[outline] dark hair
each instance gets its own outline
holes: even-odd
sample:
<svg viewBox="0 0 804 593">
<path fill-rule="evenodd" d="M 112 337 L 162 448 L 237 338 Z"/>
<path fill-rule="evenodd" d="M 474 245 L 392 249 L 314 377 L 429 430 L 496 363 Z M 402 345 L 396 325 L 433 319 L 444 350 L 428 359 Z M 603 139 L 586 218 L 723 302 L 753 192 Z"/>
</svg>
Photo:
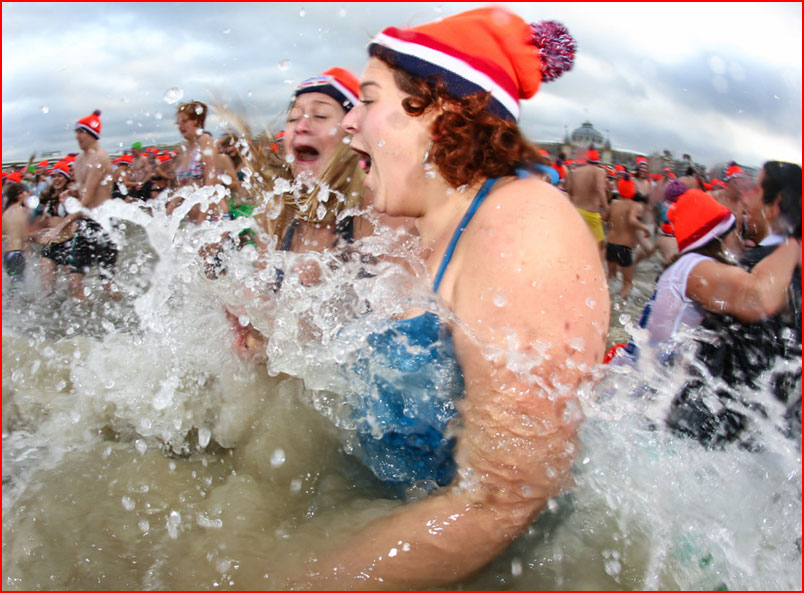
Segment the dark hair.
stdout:
<svg viewBox="0 0 804 593">
<path fill-rule="evenodd" d="M 10 206 L 19 202 L 21 197 L 24 192 L 28 191 L 28 187 L 22 183 L 15 182 L 6 185 L 3 190 L 3 195 L 6 201 L 4 210 Z"/>
<path fill-rule="evenodd" d="M 776 161 L 769 161 L 762 166 L 765 173 L 761 186 L 762 192 L 762 200 L 764 204 L 773 204 L 778 198 L 781 216 L 787 228 L 785 233 L 797 239 L 801 239 L 802 170 L 800 166 L 792 163 Z"/>
<path fill-rule="evenodd" d="M 442 81 L 434 77 L 422 78 L 402 70 L 397 64 L 393 52 L 381 48 L 375 56 L 384 62 L 393 70 L 395 82 L 399 89 L 409 95 L 402 102 L 403 109 L 411 116 L 420 116 L 432 108 L 443 107 L 443 112 L 436 117 L 432 129 L 433 142 L 430 151 L 430 160 L 449 184 L 454 187 L 470 184 L 480 179 L 514 175 L 516 169 L 540 162 L 536 148 L 524 138 L 516 125 L 492 114 L 487 108 L 491 93 L 477 93 L 466 97 L 458 98 L 450 94 Z"/>
<path fill-rule="evenodd" d="M 207 106 L 205 103 L 198 101 L 191 101 L 189 102 L 180 104 L 177 109 L 177 114 L 184 113 L 189 119 L 197 122 L 199 127 L 203 129 L 207 112 Z"/>
</svg>

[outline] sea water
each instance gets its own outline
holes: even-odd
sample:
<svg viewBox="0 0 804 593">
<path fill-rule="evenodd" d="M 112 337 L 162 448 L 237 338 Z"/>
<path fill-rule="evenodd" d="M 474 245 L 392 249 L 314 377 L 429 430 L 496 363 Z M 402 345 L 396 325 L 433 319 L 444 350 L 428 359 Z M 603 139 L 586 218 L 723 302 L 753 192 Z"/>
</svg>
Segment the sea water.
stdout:
<svg viewBox="0 0 804 593">
<path fill-rule="evenodd" d="M 248 220 L 191 226 L 165 214 L 164 199 L 144 206 L 111 201 L 96 215 L 120 245 L 116 279 L 124 299 L 108 299 L 94 272 L 85 279 L 86 301 L 71 302 L 63 279 L 51 298 L 40 293 L 36 258 L 31 260 L 23 283 L 3 282 L 3 572 L 5 589 L 269 589 L 283 586 L 273 569 L 298 560 L 333 533 L 364 524 L 399 504 L 343 447 L 353 429 L 342 394 L 346 378 L 337 370 L 349 361 L 375 322 L 418 307 L 449 315 L 430 299 L 426 273 L 410 255 L 416 241 L 390 230 L 357 243 L 348 254 L 290 254 L 270 249 L 259 263 L 251 247 L 226 250 L 225 274 L 198 255 L 202 247 L 238 233 Z M 453 587 L 459 589 L 801 589 L 801 442 L 779 436 L 771 421 L 760 453 L 729 446 L 715 452 L 664 431 L 660 421 L 685 377 L 659 368 L 599 367 L 596 386 L 578 394 L 586 419 L 580 427 L 580 448 L 566 492 L 551 501 L 531 528 L 481 573 Z M 624 303 L 613 297 L 609 343 L 627 340 L 660 268 L 654 259 L 639 265 L 634 296 Z M 270 337 L 266 347 L 267 363 L 247 363 L 234 354 L 232 324 L 226 312 Z M 187 191 L 185 209 L 214 197 Z M 319 282 L 308 284 L 302 272 L 307 265 L 318 268 Z M 752 395 L 769 402 L 769 389 Z"/>
</svg>

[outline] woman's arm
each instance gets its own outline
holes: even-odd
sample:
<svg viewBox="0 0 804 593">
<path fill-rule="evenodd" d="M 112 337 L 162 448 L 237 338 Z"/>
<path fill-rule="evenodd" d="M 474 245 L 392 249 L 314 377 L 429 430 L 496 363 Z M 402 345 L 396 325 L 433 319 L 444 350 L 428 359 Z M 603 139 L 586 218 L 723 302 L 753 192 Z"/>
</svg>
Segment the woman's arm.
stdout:
<svg viewBox="0 0 804 593">
<path fill-rule="evenodd" d="M 755 322 L 779 313 L 787 305 L 787 289 L 791 281 L 793 272 L 801 262 L 801 244 L 793 239 L 788 239 L 771 254 L 765 258 L 749 272 L 737 266 L 732 266 L 712 260 L 702 262 L 694 267 L 688 278 L 686 290 L 686 295 L 707 309 L 716 313 L 729 314 L 744 322 Z"/>
</svg>

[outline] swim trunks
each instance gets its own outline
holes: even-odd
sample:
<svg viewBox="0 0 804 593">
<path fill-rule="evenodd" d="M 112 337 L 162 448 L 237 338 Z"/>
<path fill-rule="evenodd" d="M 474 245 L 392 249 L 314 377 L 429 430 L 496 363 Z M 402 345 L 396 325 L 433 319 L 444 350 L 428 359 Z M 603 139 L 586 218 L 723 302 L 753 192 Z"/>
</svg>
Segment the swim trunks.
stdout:
<svg viewBox="0 0 804 593">
<path fill-rule="evenodd" d="M 90 219 L 82 218 L 77 220 L 76 232 L 72 240 L 73 242 L 70 258 L 71 273 L 85 274 L 94 263 L 98 263 L 99 275 L 103 280 L 111 280 L 113 276 L 118 253 L 117 248 L 110 237 L 96 221 Z"/>
<path fill-rule="evenodd" d="M 611 243 L 607 243 L 606 248 L 606 260 L 609 262 L 615 263 L 622 267 L 629 267 L 633 265 L 632 248 L 630 247 Z"/>
<path fill-rule="evenodd" d="M 6 271 L 14 280 L 21 281 L 22 279 L 26 264 L 23 251 L 19 250 L 5 252 L 3 259 L 3 264 Z"/>
<path fill-rule="evenodd" d="M 605 241 L 605 236 L 602 219 L 600 213 L 596 212 L 592 212 L 578 207 L 577 209 L 589 227 L 597 242 L 601 242 Z"/>
</svg>

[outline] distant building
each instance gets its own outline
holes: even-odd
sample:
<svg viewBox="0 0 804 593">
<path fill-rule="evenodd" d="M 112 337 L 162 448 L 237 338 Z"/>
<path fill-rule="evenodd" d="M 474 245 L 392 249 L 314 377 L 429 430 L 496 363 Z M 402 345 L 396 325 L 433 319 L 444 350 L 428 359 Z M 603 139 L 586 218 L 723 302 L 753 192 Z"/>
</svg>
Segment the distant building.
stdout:
<svg viewBox="0 0 804 593">
<path fill-rule="evenodd" d="M 588 149 L 593 148 L 599 152 L 601 164 L 608 166 L 619 164 L 623 165 L 629 170 L 634 171 L 637 156 L 648 158 L 649 173 L 660 173 L 666 167 L 670 168 L 676 176 L 683 176 L 689 167 L 700 173 L 705 175 L 707 172 L 704 166 L 693 161 L 690 156 L 686 154 L 680 159 L 674 158 L 670 151 L 665 150 L 661 153 L 645 153 L 613 148 L 611 140 L 594 127 L 593 122 L 586 120 L 570 134 L 567 130 L 562 142 L 550 141 L 544 141 L 538 142 L 539 147 L 547 150 L 554 160 L 562 151 L 568 160 L 583 160 Z M 744 167 L 746 174 L 754 170 Z"/>
</svg>

